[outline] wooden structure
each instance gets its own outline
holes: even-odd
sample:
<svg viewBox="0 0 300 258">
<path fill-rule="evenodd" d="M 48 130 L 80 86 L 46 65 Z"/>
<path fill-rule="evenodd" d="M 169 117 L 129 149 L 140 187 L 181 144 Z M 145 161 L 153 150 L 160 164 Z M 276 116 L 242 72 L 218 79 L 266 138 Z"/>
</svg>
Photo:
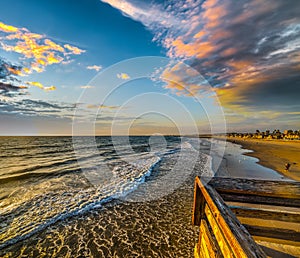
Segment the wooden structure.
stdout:
<svg viewBox="0 0 300 258">
<path fill-rule="evenodd" d="M 195 257 L 269 257 L 263 248 L 256 243 L 260 239 L 267 241 L 287 244 L 300 247 L 300 182 L 294 182 L 272 181 L 248 179 L 226 178 L 215 178 L 209 179 L 196 177 L 195 181 L 194 196 L 193 216 L 192 220 L 193 224 L 200 227 L 199 240 L 195 248 Z M 291 225 L 287 230 L 286 225 Z"/>
</svg>

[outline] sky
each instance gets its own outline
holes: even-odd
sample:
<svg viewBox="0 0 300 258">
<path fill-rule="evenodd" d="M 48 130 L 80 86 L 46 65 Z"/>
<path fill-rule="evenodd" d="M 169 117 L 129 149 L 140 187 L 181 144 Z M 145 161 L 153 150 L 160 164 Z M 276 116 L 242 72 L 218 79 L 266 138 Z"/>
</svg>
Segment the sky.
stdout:
<svg viewBox="0 0 300 258">
<path fill-rule="evenodd" d="M 186 134 L 237 131 L 300 129 L 300 6 L 296 0 L 242 0 L 238 1 L 220 0 L 151 1 L 123 0 L 44 0 L 15 0 L 14 2 L 3 0 L 0 9 L 0 135 L 48 135 L 95 134 L 99 135 L 118 134 Z"/>
</svg>

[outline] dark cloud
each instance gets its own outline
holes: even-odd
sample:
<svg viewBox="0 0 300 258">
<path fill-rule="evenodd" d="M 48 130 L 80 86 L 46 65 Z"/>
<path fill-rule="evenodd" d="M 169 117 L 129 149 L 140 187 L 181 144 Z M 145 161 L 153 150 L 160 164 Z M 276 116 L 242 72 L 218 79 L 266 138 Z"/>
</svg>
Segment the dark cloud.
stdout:
<svg viewBox="0 0 300 258">
<path fill-rule="evenodd" d="M 16 92 L 23 89 L 27 89 L 27 87 L 21 86 L 22 87 L 18 86 L 15 86 L 11 84 L 7 83 L 4 83 L 0 82 L 0 89 L 1 91 L 10 92 Z"/>
<path fill-rule="evenodd" d="M 16 97 L 14 96 L 26 95 L 27 93 L 25 90 L 29 87 L 21 85 L 20 86 L 20 81 L 17 77 L 18 73 L 21 71 L 21 67 L 16 65 L 14 65 L 0 57 L 0 95 L 11 98 Z"/>
<path fill-rule="evenodd" d="M 26 91 L 27 87 L 25 86 L 16 86 L 10 83 L 6 83 L 0 82 L 0 96 L 8 97 L 9 98 L 13 98 L 17 96 L 28 95 L 28 92 Z"/>
<path fill-rule="evenodd" d="M 263 1 L 257 0 L 250 1 L 242 0 L 238 2 L 226 0 L 222 1 L 213 1 L 207 0 L 197 4 L 203 8 L 197 9 L 189 9 L 183 1 L 177 1 L 171 12 L 178 17 L 183 17 L 190 22 L 190 30 L 184 27 L 171 28 L 166 35 L 158 38 L 169 51 L 169 56 L 182 58 L 205 77 L 215 89 L 225 110 L 232 109 L 237 112 L 243 112 L 249 107 L 259 118 L 260 112 L 272 110 L 278 112 L 298 111 L 300 107 L 299 101 L 300 95 L 300 8 L 299 2 L 292 0 L 267 0 Z M 153 31 L 158 35 L 160 31 Z"/>
<path fill-rule="evenodd" d="M 0 102 L 0 114 L 18 114 L 24 117 L 29 116 L 41 117 L 64 118 L 70 119 L 73 114 L 75 105 L 64 103 L 49 102 L 38 100 L 25 99 L 21 100 L 14 100 L 4 101 Z"/>
<path fill-rule="evenodd" d="M 237 2 L 228 0 L 196 0 L 190 1 L 180 0 L 152 2 L 147 9 L 151 15 L 143 16 L 143 6 L 137 2 L 128 0 L 121 4 L 115 1 L 105 0 L 114 7 L 119 9 L 125 14 L 133 19 L 141 22 L 155 34 L 154 39 L 167 49 L 169 57 L 180 59 L 194 68 L 213 86 L 223 105 L 226 110 L 234 108 L 235 112 L 243 112 L 248 108 L 255 111 L 257 116 L 262 111 L 275 109 L 279 112 L 287 110 L 286 105 L 290 106 L 289 110 L 295 108 L 299 109 L 300 89 L 299 85 L 300 77 L 300 4 L 294 0 L 241 0 Z"/>
<path fill-rule="evenodd" d="M 13 79 L 12 76 L 21 71 L 22 67 L 17 65 L 14 65 L 0 57 L 0 80 L 6 79 L 4 80 L 12 79 L 15 80 L 15 78 Z"/>
</svg>

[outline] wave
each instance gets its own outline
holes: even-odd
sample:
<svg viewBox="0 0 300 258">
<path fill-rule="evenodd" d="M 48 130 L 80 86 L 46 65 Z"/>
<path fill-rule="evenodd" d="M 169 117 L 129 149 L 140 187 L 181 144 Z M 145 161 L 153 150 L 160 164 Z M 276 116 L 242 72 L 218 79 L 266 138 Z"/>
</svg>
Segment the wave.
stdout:
<svg viewBox="0 0 300 258">
<path fill-rule="evenodd" d="M 123 197 L 135 190 L 138 186 L 144 182 L 146 177 L 150 175 L 154 166 L 159 163 L 161 159 L 158 156 L 142 155 L 139 160 L 134 160 L 130 163 L 122 164 L 115 166 L 112 172 L 112 176 L 111 181 L 104 186 L 99 186 L 93 188 L 74 190 L 75 189 L 61 190 L 56 193 L 49 193 L 35 198 L 10 211 L 6 209 L 5 213 L 1 214 L 2 220 L 2 225 L 9 227 L 9 231 L 0 231 L 0 250 L 8 246 L 16 243 L 27 238 L 36 233 L 57 222 L 83 213 L 96 208 L 100 208 L 104 204 L 114 199 Z"/>
<path fill-rule="evenodd" d="M 38 159 L 28 159 L 27 167 L 16 170 L 0 178 L 0 183 L 11 182 L 17 180 L 33 179 L 33 183 L 29 180 L 21 186 L 22 190 L 15 189 L 9 193 L 8 198 L 6 192 L 1 193 L 6 197 L 0 201 L 1 210 L 0 217 L 0 250 L 25 239 L 59 221 L 84 213 L 93 209 L 100 209 L 106 203 L 118 198 L 124 197 L 136 189 L 148 179 L 152 174 L 154 167 L 158 165 L 162 159 L 167 159 L 178 152 L 183 148 L 192 148 L 189 144 L 181 144 L 174 140 L 173 145 L 152 154 L 144 150 L 149 146 L 143 142 L 131 144 L 135 152 L 127 153 L 124 145 L 124 153 L 115 151 L 110 140 L 106 138 L 97 143 L 98 153 L 93 153 L 91 148 L 82 141 L 77 145 L 82 151 L 82 156 L 77 158 L 71 154 L 67 156 L 62 155 L 70 146 L 56 144 L 49 144 L 48 138 L 45 144 L 48 148 L 43 150 L 40 154 L 49 152 L 49 156 L 40 161 L 45 163 L 32 166 Z M 102 174 L 101 166 L 102 162 L 109 168 L 110 174 L 104 184 L 96 185 L 88 179 L 88 172 Z M 22 191 L 34 192 L 25 196 Z M 123 150 L 122 146 L 118 150 Z M 22 184 L 17 183 L 18 187 Z"/>
</svg>

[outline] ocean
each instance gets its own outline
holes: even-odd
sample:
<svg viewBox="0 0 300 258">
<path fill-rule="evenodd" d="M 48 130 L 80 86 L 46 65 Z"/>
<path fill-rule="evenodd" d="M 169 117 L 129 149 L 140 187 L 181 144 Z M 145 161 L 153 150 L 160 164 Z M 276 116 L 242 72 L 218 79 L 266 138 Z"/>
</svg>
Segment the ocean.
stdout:
<svg viewBox="0 0 300 258">
<path fill-rule="evenodd" d="M 0 137 L 0 256 L 9 257 L 174 257 L 193 257 L 193 250 L 198 234 L 198 228 L 191 225 L 191 213 L 193 197 L 193 180 L 196 175 L 211 174 L 211 158 L 201 150 L 207 148 L 207 143 L 199 139 L 171 136 L 152 136 L 108 137 L 97 137 L 16 137 Z"/>
</svg>

